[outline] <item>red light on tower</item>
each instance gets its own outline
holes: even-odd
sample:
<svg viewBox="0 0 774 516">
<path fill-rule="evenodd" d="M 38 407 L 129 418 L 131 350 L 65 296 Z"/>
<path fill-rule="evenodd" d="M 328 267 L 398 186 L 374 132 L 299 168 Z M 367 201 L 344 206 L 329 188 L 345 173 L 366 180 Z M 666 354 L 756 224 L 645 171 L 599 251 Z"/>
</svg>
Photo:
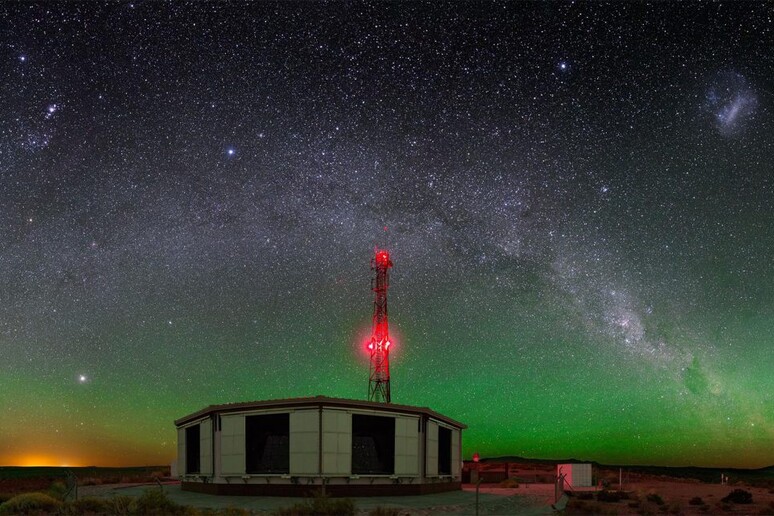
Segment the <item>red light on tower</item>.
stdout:
<svg viewBox="0 0 774 516">
<path fill-rule="evenodd" d="M 387 305 L 387 291 L 389 284 L 389 274 L 387 270 L 393 266 L 388 250 L 375 249 L 374 257 L 371 261 L 371 270 L 375 272 L 371 284 L 371 288 L 374 293 L 374 297 L 371 338 L 367 347 L 370 353 L 370 366 L 368 400 L 390 403 L 389 348 L 391 344 L 389 336 Z"/>
</svg>

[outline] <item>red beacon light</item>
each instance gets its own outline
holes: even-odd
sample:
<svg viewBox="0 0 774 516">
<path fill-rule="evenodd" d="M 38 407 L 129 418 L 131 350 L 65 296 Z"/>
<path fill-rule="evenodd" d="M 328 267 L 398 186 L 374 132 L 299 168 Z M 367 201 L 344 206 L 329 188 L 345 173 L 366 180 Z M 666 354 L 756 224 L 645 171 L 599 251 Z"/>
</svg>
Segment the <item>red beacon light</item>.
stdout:
<svg viewBox="0 0 774 516">
<path fill-rule="evenodd" d="M 385 345 L 385 349 L 389 349 L 390 345 L 391 345 L 391 341 L 390 340 L 386 340 Z"/>
<path fill-rule="evenodd" d="M 390 261 L 389 254 L 387 251 L 380 251 L 377 255 L 377 262 L 382 265 L 388 265 Z"/>
</svg>

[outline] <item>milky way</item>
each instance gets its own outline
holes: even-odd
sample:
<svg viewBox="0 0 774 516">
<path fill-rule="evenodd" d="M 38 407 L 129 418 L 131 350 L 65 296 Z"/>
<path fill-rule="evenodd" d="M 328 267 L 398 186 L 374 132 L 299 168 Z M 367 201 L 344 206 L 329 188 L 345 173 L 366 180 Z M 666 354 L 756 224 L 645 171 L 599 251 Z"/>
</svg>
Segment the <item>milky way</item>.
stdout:
<svg viewBox="0 0 774 516">
<path fill-rule="evenodd" d="M 366 398 L 368 364 L 362 341 L 370 322 L 369 260 L 375 244 L 388 244 L 395 264 L 390 294 L 393 402 L 429 406 L 467 424 L 462 454 L 591 459 L 611 463 L 765 466 L 774 463 L 774 307 L 774 188 L 773 61 L 765 42 L 774 35 L 770 7 L 763 3 L 726 4 L 388 3 L 67 2 L 2 4 L 0 107 L 0 274 L 0 464 L 168 464 L 175 455 L 174 419 L 210 404 L 311 395 Z"/>
</svg>

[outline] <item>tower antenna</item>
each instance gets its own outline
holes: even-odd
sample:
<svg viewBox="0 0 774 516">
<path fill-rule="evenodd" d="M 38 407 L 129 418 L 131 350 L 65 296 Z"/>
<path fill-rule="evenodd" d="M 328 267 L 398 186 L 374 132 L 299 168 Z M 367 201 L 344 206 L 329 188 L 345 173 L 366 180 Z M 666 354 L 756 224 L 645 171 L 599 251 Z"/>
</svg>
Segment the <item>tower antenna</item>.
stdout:
<svg viewBox="0 0 774 516">
<path fill-rule="evenodd" d="M 374 256 L 371 260 L 371 269 L 374 273 L 371 282 L 371 289 L 374 293 L 372 324 L 372 334 L 367 347 L 370 353 L 370 365 L 368 395 L 368 400 L 387 403 L 391 402 L 390 387 L 389 358 L 390 339 L 388 326 L 387 293 L 389 282 L 389 270 L 393 265 L 388 250 L 375 247 Z"/>
</svg>

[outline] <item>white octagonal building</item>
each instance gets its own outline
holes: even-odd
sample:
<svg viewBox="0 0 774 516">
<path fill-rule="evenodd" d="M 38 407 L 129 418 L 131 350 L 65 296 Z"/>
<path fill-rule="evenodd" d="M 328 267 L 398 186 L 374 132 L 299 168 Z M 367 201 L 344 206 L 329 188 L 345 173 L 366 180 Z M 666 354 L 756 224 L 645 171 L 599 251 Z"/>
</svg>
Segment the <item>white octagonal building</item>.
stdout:
<svg viewBox="0 0 774 516">
<path fill-rule="evenodd" d="M 461 489 L 461 433 L 466 426 L 428 408 L 318 396 L 314 397 L 213 405 L 175 421 L 178 435 L 178 475 L 182 482 L 182 489 L 213 494 L 297 496 L 321 490 L 333 496 L 413 495 Z"/>
</svg>

